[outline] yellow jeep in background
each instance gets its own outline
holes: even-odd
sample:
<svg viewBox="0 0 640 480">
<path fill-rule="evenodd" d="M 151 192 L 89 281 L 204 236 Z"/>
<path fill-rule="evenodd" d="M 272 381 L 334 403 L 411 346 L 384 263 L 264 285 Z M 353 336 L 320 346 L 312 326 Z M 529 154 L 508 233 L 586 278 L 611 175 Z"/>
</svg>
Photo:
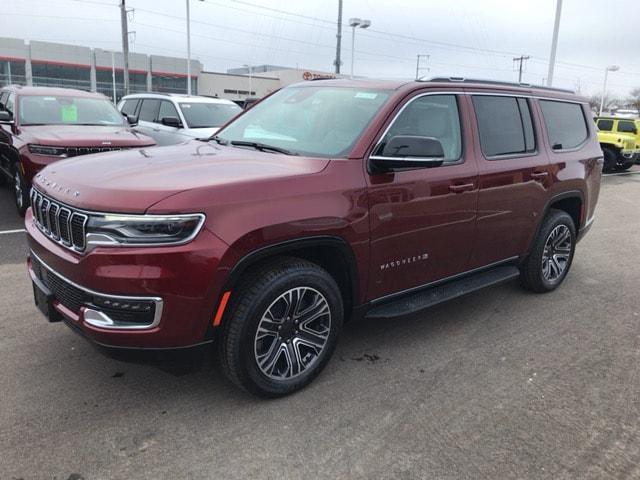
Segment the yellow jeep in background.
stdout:
<svg viewBox="0 0 640 480">
<path fill-rule="evenodd" d="M 636 119 L 612 117 L 597 117 L 595 120 L 598 127 L 598 139 L 604 154 L 604 172 L 628 170 L 636 161 L 640 161 L 640 119 Z"/>
</svg>

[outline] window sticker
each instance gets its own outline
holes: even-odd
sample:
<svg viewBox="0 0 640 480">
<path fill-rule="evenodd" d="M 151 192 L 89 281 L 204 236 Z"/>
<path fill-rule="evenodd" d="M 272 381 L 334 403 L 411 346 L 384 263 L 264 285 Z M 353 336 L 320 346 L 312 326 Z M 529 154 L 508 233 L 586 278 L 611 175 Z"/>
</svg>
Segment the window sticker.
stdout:
<svg viewBox="0 0 640 480">
<path fill-rule="evenodd" d="M 370 100 L 377 98 L 377 94 L 376 93 L 366 92 L 358 92 L 357 94 L 356 92 L 355 98 L 367 99 L 371 99 Z"/>
<path fill-rule="evenodd" d="M 70 105 L 61 105 L 62 122 L 78 122 L 78 114 L 77 107 L 74 103 Z"/>
</svg>

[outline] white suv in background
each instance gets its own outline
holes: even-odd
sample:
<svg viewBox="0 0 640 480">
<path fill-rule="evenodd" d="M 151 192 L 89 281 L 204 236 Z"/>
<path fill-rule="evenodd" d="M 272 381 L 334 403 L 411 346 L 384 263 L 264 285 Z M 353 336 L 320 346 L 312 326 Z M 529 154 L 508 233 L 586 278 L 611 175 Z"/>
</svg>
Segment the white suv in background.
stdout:
<svg viewBox="0 0 640 480">
<path fill-rule="evenodd" d="M 213 135 L 222 125 L 242 111 L 240 107 L 230 100 L 198 96 L 192 96 L 176 94 L 150 93 L 143 93 L 129 95 L 122 98 L 117 107 L 121 113 L 137 117 L 138 123 L 135 130 L 155 139 L 158 145 L 168 145 L 180 143 L 193 139 L 207 138 Z"/>
</svg>

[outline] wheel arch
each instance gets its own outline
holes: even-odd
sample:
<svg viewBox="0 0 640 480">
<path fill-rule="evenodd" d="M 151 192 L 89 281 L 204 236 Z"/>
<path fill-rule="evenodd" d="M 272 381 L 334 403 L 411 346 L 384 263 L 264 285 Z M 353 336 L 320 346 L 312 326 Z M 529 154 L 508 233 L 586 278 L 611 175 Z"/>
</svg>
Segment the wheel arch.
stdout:
<svg viewBox="0 0 640 480">
<path fill-rule="evenodd" d="M 534 243 L 539 234 L 541 228 L 546 217 L 551 209 L 555 209 L 562 210 L 569 214 L 573 219 L 577 235 L 584 224 L 584 195 L 582 191 L 578 190 L 569 191 L 557 194 L 550 198 L 546 204 L 539 218 L 534 234 L 530 239 L 528 248 L 525 256 L 529 254 Z"/>
<path fill-rule="evenodd" d="M 337 236 L 322 235 L 300 238 L 285 241 L 262 247 L 245 254 L 232 268 L 224 284 L 222 292 L 231 291 L 238 284 L 244 273 L 264 262 L 278 256 L 288 256 L 304 259 L 316 264 L 325 269 L 337 283 L 343 297 L 346 318 L 359 302 L 359 293 L 360 281 L 354 252 L 346 240 Z"/>
</svg>

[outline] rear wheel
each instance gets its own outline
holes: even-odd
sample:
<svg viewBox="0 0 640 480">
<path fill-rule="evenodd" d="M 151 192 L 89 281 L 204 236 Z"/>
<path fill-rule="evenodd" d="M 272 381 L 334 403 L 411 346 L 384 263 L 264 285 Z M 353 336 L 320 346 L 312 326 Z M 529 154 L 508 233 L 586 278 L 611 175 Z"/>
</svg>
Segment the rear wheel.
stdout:
<svg viewBox="0 0 640 480">
<path fill-rule="evenodd" d="M 253 394 L 271 397 L 289 394 L 304 387 L 316 377 L 328 362 L 336 345 L 343 319 L 343 305 L 340 291 L 334 280 L 325 270 L 310 262 L 293 258 L 278 258 L 253 271 L 235 290 L 238 296 L 230 307 L 229 315 L 223 320 L 222 335 L 218 347 L 221 366 L 227 377 L 238 386 Z"/>
<path fill-rule="evenodd" d="M 29 205 L 29 195 L 27 183 L 22 174 L 18 165 L 15 165 L 13 169 L 13 183 L 14 197 L 17 210 L 20 216 L 24 216 Z"/>
<path fill-rule="evenodd" d="M 564 211 L 552 209 L 544 220 L 531 252 L 521 268 L 521 279 L 523 286 L 529 290 L 540 293 L 548 292 L 557 288 L 565 278 L 570 268 L 575 250 L 576 238 L 576 229 L 572 217 Z"/>
</svg>

